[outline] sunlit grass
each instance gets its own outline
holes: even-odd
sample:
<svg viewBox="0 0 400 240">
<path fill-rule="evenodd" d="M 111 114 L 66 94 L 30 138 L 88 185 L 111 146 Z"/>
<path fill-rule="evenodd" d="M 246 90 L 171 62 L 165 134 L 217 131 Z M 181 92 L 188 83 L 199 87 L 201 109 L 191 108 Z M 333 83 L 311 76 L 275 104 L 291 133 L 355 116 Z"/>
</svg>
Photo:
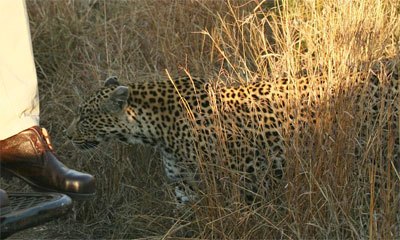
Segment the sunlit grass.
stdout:
<svg viewBox="0 0 400 240">
<path fill-rule="evenodd" d="M 229 226 L 222 223 L 219 236 L 225 238 L 256 238 L 262 236 L 305 238 L 393 238 L 397 236 L 399 216 L 399 181 L 396 168 L 392 165 L 399 162 L 393 156 L 398 154 L 399 148 L 390 147 L 392 143 L 399 144 L 399 130 L 388 128 L 388 122 L 398 124 L 399 98 L 397 93 L 393 96 L 390 92 L 380 95 L 377 113 L 373 113 L 373 95 L 366 79 L 371 78 L 371 72 L 381 72 L 378 76 L 382 88 L 393 88 L 390 71 L 398 72 L 400 27 L 399 14 L 399 3 L 392 1 L 282 1 L 274 11 L 265 11 L 263 1 L 247 12 L 228 2 L 229 14 L 218 15 L 219 27 L 202 33 L 211 39 L 216 56 L 223 67 L 219 76 L 241 84 L 257 81 L 269 81 L 278 84 L 281 78 L 286 78 L 296 87 L 307 81 L 310 87 L 306 90 L 299 89 L 289 92 L 287 114 L 295 114 L 304 110 L 314 109 L 317 121 L 313 124 L 314 114 L 306 115 L 305 124 L 293 121 L 294 131 L 289 129 L 290 125 L 283 126 L 282 132 L 287 136 L 287 165 L 285 180 L 286 186 L 270 193 L 280 196 L 282 203 L 268 202 L 254 213 L 253 209 L 227 208 L 219 207 L 219 219 L 225 223 L 231 217 L 238 221 L 231 213 L 237 211 L 250 222 L 254 221 L 263 226 L 258 228 L 251 224 L 237 235 L 229 235 L 225 227 Z M 382 103 L 390 98 L 388 106 Z M 399 89 L 397 81 L 393 87 Z"/>
</svg>

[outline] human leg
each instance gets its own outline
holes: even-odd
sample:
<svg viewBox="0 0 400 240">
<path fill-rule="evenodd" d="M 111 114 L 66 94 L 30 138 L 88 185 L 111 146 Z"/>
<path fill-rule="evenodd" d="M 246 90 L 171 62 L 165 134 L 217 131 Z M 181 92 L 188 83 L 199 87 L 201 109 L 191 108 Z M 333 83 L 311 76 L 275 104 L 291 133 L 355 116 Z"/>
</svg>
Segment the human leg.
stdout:
<svg viewBox="0 0 400 240">
<path fill-rule="evenodd" d="M 94 176 L 69 169 L 57 159 L 46 130 L 37 126 L 39 122 L 39 102 L 37 82 L 32 50 L 27 13 L 24 0 L 0 0 L 0 110 L 1 114 L 0 121 L 0 162 L 1 170 L 12 173 L 36 188 L 46 191 L 55 191 L 65 193 L 73 197 L 89 197 L 95 194 Z"/>
</svg>

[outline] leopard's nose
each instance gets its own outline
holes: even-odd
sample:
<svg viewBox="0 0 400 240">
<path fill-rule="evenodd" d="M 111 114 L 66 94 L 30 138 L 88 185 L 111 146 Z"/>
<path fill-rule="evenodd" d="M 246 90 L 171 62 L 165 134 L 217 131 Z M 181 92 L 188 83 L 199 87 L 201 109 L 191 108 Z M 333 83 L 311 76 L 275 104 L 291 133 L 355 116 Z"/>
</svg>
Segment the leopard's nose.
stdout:
<svg viewBox="0 0 400 240">
<path fill-rule="evenodd" d="M 69 128 L 63 130 L 64 137 L 65 136 L 70 140 L 71 140 L 71 136 L 68 130 L 68 129 Z"/>
<path fill-rule="evenodd" d="M 64 130 L 63 133 L 70 141 L 72 138 L 72 137 L 70 133 L 70 131 L 68 131 L 68 128 Z"/>
<path fill-rule="evenodd" d="M 75 127 L 76 129 L 76 124 L 77 120 L 75 119 L 74 119 L 68 128 L 64 130 L 64 133 L 67 138 L 71 140 L 73 138 L 74 132 Z"/>
</svg>

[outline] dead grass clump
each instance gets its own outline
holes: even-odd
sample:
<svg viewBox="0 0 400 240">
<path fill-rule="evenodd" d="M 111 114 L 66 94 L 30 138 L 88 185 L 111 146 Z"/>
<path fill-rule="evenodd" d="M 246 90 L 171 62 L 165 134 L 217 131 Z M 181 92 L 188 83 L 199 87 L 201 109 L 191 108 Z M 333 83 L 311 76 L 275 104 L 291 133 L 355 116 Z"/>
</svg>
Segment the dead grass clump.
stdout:
<svg viewBox="0 0 400 240">
<path fill-rule="evenodd" d="M 398 78 L 400 24 L 399 17 L 399 3 L 391 1 L 376 2 L 367 0 L 362 2 L 312 1 L 282 1 L 275 11 L 264 11 L 264 2 L 252 5 L 254 10 L 245 13 L 233 4 L 229 4 L 229 14 L 220 16 L 219 26 L 212 32 L 206 31 L 202 32 L 211 39 L 220 59 L 223 71 L 220 75 L 241 83 L 263 80 L 279 83 L 280 78 L 285 77 L 295 85 L 303 81 L 309 82 L 310 88 L 293 92 L 288 97 L 288 114 L 299 112 L 306 123 L 305 127 L 301 122 L 294 121 L 294 131 L 286 126 L 287 145 L 286 186 L 272 191 L 272 195 L 284 194 L 281 204 L 266 203 L 264 211 L 244 210 L 236 207 L 227 209 L 220 205 L 217 220 L 226 223 L 233 216 L 232 212 L 240 212 L 240 217 L 249 216 L 245 221 L 258 223 L 240 233 L 257 233 L 250 237 L 329 238 L 393 238 L 398 236 L 399 206 L 399 179 L 397 169 L 399 150 L 393 144 L 399 144 L 399 132 L 390 126 L 398 124 L 399 107 L 398 82 L 392 82 L 392 78 Z M 223 223 L 220 229 L 211 233 L 219 232 L 221 238 L 248 238 L 249 235 L 229 235 Z M 381 83 L 380 91 L 373 91 L 369 83 L 371 78 Z M 390 59 L 392 63 L 380 68 L 381 75 L 373 76 L 378 66 L 386 65 L 386 59 Z M 302 113 L 303 109 L 316 109 L 315 114 Z M 374 97 L 380 100 L 374 105 Z M 268 229 L 267 234 L 263 233 L 262 229 Z"/>
</svg>

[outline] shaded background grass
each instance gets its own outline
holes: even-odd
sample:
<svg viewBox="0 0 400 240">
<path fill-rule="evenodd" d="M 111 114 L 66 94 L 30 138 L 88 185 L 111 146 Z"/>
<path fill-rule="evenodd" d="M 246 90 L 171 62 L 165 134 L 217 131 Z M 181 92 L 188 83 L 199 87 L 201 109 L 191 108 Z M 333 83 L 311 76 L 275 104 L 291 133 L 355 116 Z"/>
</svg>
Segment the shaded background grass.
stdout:
<svg viewBox="0 0 400 240">
<path fill-rule="evenodd" d="M 385 163 L 380 150 L 386 139 L 378 134 L 384 125 L 370 126 L 367 136 L 368 141 L 360 147 L 363 152 L 361 159 L 351 155 L 358 144 L 355 136 L 360 135 L 363 119 L 371 116 L 352 105 L 351 89 L 358 84 L 355 79 L 367 76 L 372 63 L 382 58 L 399 59 L 399 4 L 395 1 L 381 1 L 363 0 L 358 4 L 333 1 L 285 1 L 284 6 L 270 10 L 275 5 L 269 1 L 147 1 L 143 0 L 117 1 L 100 1 L 28 1 L 33 46 L 38 75 L 41 101 L 41 124 L 50 131 L 56 149 L 64 163 L 70 167 L 94 174 L 97 179 L 97 194 L 95 200 L 74 203 L 74 211 L 70 216 L 39 228 L 22 232 L 14 237 L 60 238 L 165 238 L 185 235 L 186 229 L 192 229 L 192 237 L 205 238 L 366 238 L 398 238 L 400 221 L 399 198 L 399 178 L 392 167 L 382 164 L 377 167 L 369 163 L 369 156 Z M 124 82 L 164 77 L 166 68 L 172 75 L 184 74 L 187 69 L 193 75 L 223 78 L 226 83 L 242 83 L 262 80 L 274 81 L 284 76 L 300 82 L 300 73 L 307 69 L 307 75 L 314 86 L 310 98 L 320 96 L 318 120 L 305 135 L 296 134 L 286 142 L 290 143 L 285 182 L 270 194 L 281 200 L 269 201 L 259 208 L 253 209 L 234 201 L 227 206 L 213 198 L 205 196 L 203 204 L 193 208 L 194 217 L 184 213 L 176 214 L 158 153 L 142 146 L 125 146 L 120 143 L 108 143 L 91 152 L 79 152 L 65 139 L 64 130 L 72 120 L 75 108 L 86 94 L 100 86 L 107 76 L 116 75 Z M 235 189 L 224 189 L 225 201 L 235 199 Z M 375 191 L 375 176 L 383 177 L 384 186 Z M 210 179 L 208 194 L 215 196 L 215 179 Z M 293 109 L 301 104 L 294 95 Z M 347 95 L 339 95 L 344 88 L 351 92 Z M 382 115 L 388 112 L 382 108 Z"/>
</svg>

